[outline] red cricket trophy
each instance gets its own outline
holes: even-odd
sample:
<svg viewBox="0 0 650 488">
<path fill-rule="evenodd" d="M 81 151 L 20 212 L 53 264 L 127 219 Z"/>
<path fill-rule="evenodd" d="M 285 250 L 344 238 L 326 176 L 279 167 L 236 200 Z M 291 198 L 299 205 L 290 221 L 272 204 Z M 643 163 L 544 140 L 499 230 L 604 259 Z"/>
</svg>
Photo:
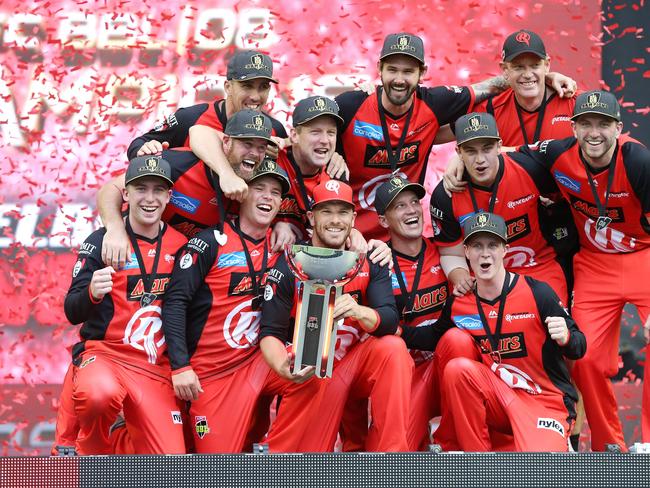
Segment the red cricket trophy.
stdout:
<svg viewBox="0 0 650 488">
<path fill-rule="evenodd" d="M 315 366 L 317 378 L 332 377 L 337 331 L 342 319 L 334 322 L 333 311 L 336 298 L 341 295 L 343 286 L 355 277 L 365 260 L 365 254 L 349 251 L 302 245 L 293 245 L 285 249 L 288 265 L 294 275 L 300 280 L 298 284 L 298 299 L 293 339 L 294 363 L 294 374 L 307 366 Z"/>
</svg>

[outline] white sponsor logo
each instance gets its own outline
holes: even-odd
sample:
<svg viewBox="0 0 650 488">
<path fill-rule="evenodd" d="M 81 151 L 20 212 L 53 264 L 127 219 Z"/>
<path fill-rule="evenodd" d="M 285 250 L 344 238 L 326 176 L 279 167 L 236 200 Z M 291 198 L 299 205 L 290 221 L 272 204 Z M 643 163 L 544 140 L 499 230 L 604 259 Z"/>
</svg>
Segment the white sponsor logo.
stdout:
<svg viewBox="0 0 650 488">
<path fill-rule="evenodd" d="M 223 332 L 226 342 L 234 349 L 247 349 L 257 344 L 261 314 L 259 311 L 253 311 L 251 307 L 252 299 L 241 303 L 228 314 L 224 322 Z"/>
<path fill-rule="evenodd" d="M 433 274 L 436 274 L 440 272 L 441 270 L 441 266 L 439 265 L 435 265 L 430 268 L 430 272 Z"/>
<path fill-rule="evenodd" d="M 160 306 L 149 306 L 138 309 L 129 321 L 126 327 L 122 343 L 130 345 L 137 350 L 146 352 L 149 363 L 155 364 L 158 356 L 158 350 L 165 342 L 165 338 L 161 331 L 162 325 Z"/>
<path fill-rule="evenodd" d="M 488 315 L 489 318 L 497 318 L 498 316 L 497 312 L 495 310 L 491 310 Z"/>
<path fill-rule="evenodd" d="M 335 180 L 329 180 L 325 183 L 325 187 L 328 191 L 336 193 L 338 196 L 340 188 L 340 184 L 339 181 Z"/>
<path fill-rule="evenodd" d="M 531 194 L 516 200 L 510 201 L 507 203 L 507 207 L 511 209 L 515 208 L 517 206 L 527 202 L 533 199 L 534 195 Z"/>
<path fill-rule="evenodd" d="M 551 120 L 551 125 L 554 125 L 555 123 L 566 122 L 570 122 L 571 120 L 572 119 L 568 116 L 563 115 L 561 116 L 557 116 L 553 117 L 552 122 Z"/>
<path fill-rule="evenodd" d="M 73 278 L 76 278 L 83 266 L 83 262 L 82 260 L 78 260 L 75 264 L 73 268 L 73 272 L 72 274 Z"/>
<path fill-rule="evenodd" d="M 173 425 L 174 424 L 181 424 L 182 426 L 182 417 L 180 411 L 170 411 Z"/>
<path fill-rule="evenodd" d="M 155 257 L 156 253 L 156 250 L 154 249 L 150 249 L 148 252 L 148 257 Z"/>
<path fill-rule="evenodd" d="M 190 253 L 186 253 L 181 257 L 180 264 L 180 268 L 183 269 L 187 269 L 191 267 L 193 263 L 193 259 L 191 254 Z"/>
<path fill-rule="evenodd" d="M 274 294 L 272 286 L 267 284 L 264 289 L 264 300 L 266 301 L 270 301 L 273 297 Z"/>
<path fill-rule="evenodd" d="M 565 431 L 563 425 L 558 421 L 554 419 L 550 418 L 537 418 L 537 429 L 545 429 L 554 431 L 564 437 L 565 435 Z"/>
<path fill-rule="evenodd" d="M 533 313 L 519 313 L 515 314 L 509 314 L 505 315 L 506 321 L 510 322 L 514 320 L 531 319 L 537 318 L 535 317 L 537 316 Z"/>
<path fill-rule="evenodd" d="M 612 198 L 625 198 L 629 197 L 629 193 L 625 192 L 621 192 L 617 193 L 609 193 L 609 197 Z"/>
<path fill-rule="evenodd" d="M 384 182 L 394 177 L 400 177 L 406 179 L 408 179 L 407 175 L 402 172 L 397 172 L 393 174 L 389 173 L 387 174 L 383 174 L 369 180 L 363 185 L 358 194 L 359 204 L 363 209 L 374 210 L 374 204 L 376 189 Z"/>
<path fill-rule="evenodd" d="M 255 249 L 249 253 L 251 257 L 256 257 L 260 255 L 260 251 L 256 249 Z"/>
</svg>

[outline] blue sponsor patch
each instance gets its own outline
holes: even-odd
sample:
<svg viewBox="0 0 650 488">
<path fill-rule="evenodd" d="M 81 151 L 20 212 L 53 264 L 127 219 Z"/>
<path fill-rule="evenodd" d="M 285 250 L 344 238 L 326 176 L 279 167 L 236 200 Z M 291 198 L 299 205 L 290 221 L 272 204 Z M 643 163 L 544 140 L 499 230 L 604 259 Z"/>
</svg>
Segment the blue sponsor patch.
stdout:
<svg viewBox="0 0 650 488">
<path fill-rule="evenodd" d="M 201 203 L 200 200 L 192 198 L 177 191 L 173 190 L 170 203 L 174 206 L 188 213 L 193 214 L 197 211 Z"/>
<path fill-rule="evenodd" d="M 127 261 L 123 267 L 121 269 L 127 270 L 128 269 L 139 269 L 139 265 L 136 254 L 133 252 L 131 255 L 131 262 Z"/>
<path fill-rule="evenodd" d="M 218 259 L 217 266 L 219 268 L 238 266 L 246 266 L 247 264 L 244 252 L 240 251 L 221 255 Z"/>
<path fill-rule="evenodd" d="M 353 130 L 353 134 L 356 136 L 362 137 L 367 139 L 379 141 L 383 142 L 384 138 L 381 126 L 379 126 L 357 120 L 355 120 Z"/>
<path fill-rule="evenodd" d="M 579 193 L 581 189 L 581 184 L 577 181 L 557 170 L 554 173 L 554 177 L 558 183 L 575 192 Z"/>
<path fill-rule="evenodd" d="M 453 320 L 457 327 L 462 329 L 469 330 L 478 330 L 483 328 L 483 327 L 479 314 L 473 314 L 471 315 L 462 315 L 452 316 Z"/>
<path fill-rule="evenodd" d="M 391 274 L 391 278 L 392 288 L 395 289 L 400 289 L 399 281 L 398 280 L 395 273 L 393 271 Z M 405 275 L 404 272 L 401 272 L 402 278 L 408 290 L 408 283 Z"/>
</svg>

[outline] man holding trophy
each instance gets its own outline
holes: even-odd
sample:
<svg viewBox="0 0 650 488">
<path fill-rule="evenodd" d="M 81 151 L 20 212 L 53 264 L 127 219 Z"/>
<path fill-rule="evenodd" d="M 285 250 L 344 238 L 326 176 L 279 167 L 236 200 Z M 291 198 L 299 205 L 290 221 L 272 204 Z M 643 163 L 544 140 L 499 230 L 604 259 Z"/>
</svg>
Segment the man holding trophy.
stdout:
<svg viewBox="0 0 650 488">
<path fill-rule="evenodd" d="M 320 390 L 318 395 L 312 395 L 302 407 L 311 413 L 313 419 L 301 442 L 301 450 L 316 452 L 333 450 L 347 398 L 370 397 L 372 422 L 366 445 L 368 451 L 407 451 L 407 423 L 413 362 L 402 340 L 394 336 L 399 320 L 387 267 L 368 262 L 348 261 L 349 267 L 338 270 L 341 278 L 349 280 L 333 301 L 323 300 L 324 313 L 315 313 L 312 306 L 305 314 L 304 299 L 318 294 L 319 287 L 300 280 L 320 277 L 311 275 L 319 262 L 338 263 L 356 216 L 350 185 L 332 180 L 317 185 L 313 191 L 314 204 L 308 216 L 314 232 L 311 240 L 306 246 L 294 246 L 293 251 L 282 257 L 268 275 L 261 320 L 260 346 L 267 363 L 279 376 L 292 380 L 293 372 L 309 367 L 306 351 L 316 349 L 305 341 L 310 331 L 336 323 L 330 335 L 322 334 L 317 348 L 321 354 L 317 360 L 334 362 L 333 374 L 329 378 L 326 364 L 322 370 L 315 369 L 323 379 L 317 380 Z M 271 450 L 280 433 L 271 430 L 268 440 Z M 326 341 L 336 337 L 333 356 L 328 354 Z M 284 345 L 291 340 L 294 320 L 296 324 L 293 344 L 288 350 Z M 359 265 L 358 273 L 352 279 L 349 270 Z M 299 353 L 303 358 L 295 365 L 291 363 Z M 325 274 L 335 275 L 334 269 L 320 270 Z M 305 255 L 310 259 L 303 261 L 297 258 Z M 328 254 L 326 249 L 337 251 Z"/>
</svg>

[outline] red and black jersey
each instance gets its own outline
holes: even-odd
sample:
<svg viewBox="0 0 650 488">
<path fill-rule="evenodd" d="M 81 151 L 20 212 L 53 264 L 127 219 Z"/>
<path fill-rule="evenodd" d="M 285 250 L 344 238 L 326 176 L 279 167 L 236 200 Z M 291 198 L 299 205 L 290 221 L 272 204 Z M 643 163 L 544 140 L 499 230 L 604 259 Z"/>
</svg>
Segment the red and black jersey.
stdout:
<svg viewBox="0 0 650 488">
<path fill-rule="evenodd" d="M 270 229 L 264 238 L 257 240 L 242 233 L 240 237 L 235 223 L 231 221 L 226 223 L 223 233 L 213 228 L 203 230 L 190 240 L 179 254 L 168 289 L 163 310 L 163 327 L 168 344 L 168 353 L 173 371 L 190 365 L 201 379 L 226 374 L 242 366 L 257 352 L 260 317 L 261 312 L 253 308 L 255 289 L 252 274 L 249 269 L 242 239 L 247 248 L 258 279 L 264 279 L 263 263 L 272 268 L 278 256 L 270 253 Z"/>
<path fill-rule="evenodd" d="M 394 265 L 391 271 L 391 282 L 396 302 L 397 308 L 400 313 L 400 326 L 405 327 L 417 327 L 434 323 L 439 317 L 449 293 L 448 283 L 440 264 L 440 256 L 436 245 L 432 240 L 423 238 L 423 246 L 420 253 L 416 256 L 411 256 L 392 250 Z M 421 351 L 410 351 L 417 365 L 432 355 Z M 402 278 L 402 285 L 396 275 L 398 268 Z M 417 283 L 415 282 L 419 266 L 421 269 Z M 403 293 L 402 286 L 406 289 L 407 295 Z M 421 258 L 422 264 L 418 266 Z"/>
<path fill-rule="evenodd" d="M 569 202 L 578 230 L 581 248 L 597 252 L 614 253 L 632 252 L 650 247 L 650 226 L 646 220 L 650 215 L 650 151 L 641 144 L 630 138 L 623 136 L 618 139 L 616 149 L 610 165 L 599 172 L 591 174 L 599 200 L 604 205 L 608 184 L 608 180 L 612 164 L 614 173 L 606 207 L 606 216 L 612 220 L 606 227 L 598 230 L 595 224 L 600 214 L 587 173 L 588 164 L 583 160 L 577 140 L 573 137 L 555 141 L 544 141 L 535 148 L 523 147 L 519 149 L 523 154 L 548 168 L 555 179 L 562 194 Z"/>
<path fill-rule="evenodd" d="M 569 420 L 575 418 L 574 406 L 577 399 L 577 393 L 571 382 L 567 365 L 563 358 L 578 359 L 584 355 L 587 346 L 585 338 L 575 322 L 567 313 L 556 294 L 547 284 L 526 276 L 514 275 L 507 292 L 500 333 L 497 338 L 496 330 L 500 299 L 490 300 L 479 299 L 490 331 L 489 335 L 479 314 L 476 294 L 470 292 L 462 297 L 451 296 L 437 322 L 430 326 L 403 329 L 402 335 L 408 347 L 424 350 L 434 350 L 438 341 L 449 328 L 457 327 L 470 333 L 482 352 L 484 362 L 490 366 L 500 378 L 514 388 L 524 388 L 544 400 L 553 401 L 560 397 L 567 408 Z M 548 317 L 564 317 L 569 330 L 569 342 L 564 346 L 559 346 L 550 336 L 544 320 Z M 498 351 L 492 346 L 491 335 L 497 345 Z"/>
<path fill-rule="evenodd" d="M 313 202 L 313 191 L 314 187 L 321 183 L 331 179 L 325 170 L 318 171 L 316 174 L 308 175 L 303 175 L 299 167 L 294 158 L 292 149 L 288 148 L 279 152 L 277 161 L 278 165 L 286 171 L 291 183 L 291 189 L 284 197 L 279 211 L 276 220 L 290 223 L 299 240 L 304 240 L 308 239 L 307 230 L 311 228 L 305 212 L 311 209 Z"/>
<path fill-rule="evenodd" d="M 297 297 L 297 279 L 290 270 L 283 254 L 278 261 L 275 268 L 269 271 L 262 310 L 260 337 L 273 336 L 285 343 L 290 342 L 293 334 Z M 387 267 L 378 265 L 365 261 L 355 278 L 344 286 L 343 293 L 350 293 L 361 304 L 375 310 L 378 316 L 377 328 L 370 333 L 375 336 L 390 335 L 396 332 L 399 318 L 390 284 L 391 283 Z M 335 357 L 339 360 L 355 345 L 366 332 L 356 321 L 346 319 L 338 329 Z"/>
<path fill-rule="evenodd" d="M 559 239 L 569 239 L 575 235 L 567 229 L 559 231 L 550 220 L 549 214 L 539 201 L 540 195 L 547 196 L 559 195 L 559 191 L 553 180 L 544 168 L 517 153 L 507 153 L 499 156 L 499 166 L 497 178 L 490 189 L 473 184 L 471 189 L 467 187 L 461 192 L 453 193 L 451 198 L 447 195 L 441 182 L 436 186 L 431 199 L 431 214 L 435 240 L 441 246 L 453 246 L 462 242 L 462 226 L 464 221 L 479 211 L 484 212 L 491 211 L 489 203 L 496 185 L 496 197 L 493 212 L 503 217 L 507 226 L 509 251 L 504 262 L 508 270 L 530 274 L 525 270 L 543 265 L 556 258 L 556 253 L 552 245 Z M 478 209 L 474 208 L 470 191 L 474 192 Z M 564 211 L 568 217 L 569 210 L 564 206 Z M 552 232 L 543 232 L 549 228 Z M 566 218 L 559 221 L 566 222 Z"/>
<path fill-rule="evenodd" d="M 215 225 L 220 222 L 219 202 L 215 190 L 216 183 L 214 173 L 193 153 L 187 148 L 163 151 L 162 155 L 171 165 L 171 178 L 174 182 L 171 200 L 164 211 L 162 219 L 176 229 L 188 237 L 192 237 L 201 230 Z M 223 202 L 226 216 L 238 213 L 238 203 L 224 198 Z"/>
<path fill-rule="evenodd" d="M 535 111 L 530 112 L 520 107 L 517 102 L 512 88 L 508 88 L 503 92 L 493 96 L 475 106 L 473 111 L 490 113 L 495 117 L 500 137 L 504 145 L 515 147 L 548 139 L 559 139 L 573 136 L 573 131 L 571 125 L 571 118 L 575 105 L 575 96 L 571 98 L 561 98 L 554 90 L 543 105 Z M 552 90 L 548 86 L 546 90 Z"/>
<path fill-rule="evenodd" d="M 169 376 L 169 367 L 165 351 L 166 347 L 161 320 L 161 301 L 169 283 L 177 251 L 186 243 L 187 239 L 181 234 L 165 224 L 161 229 L 162 239 L 156 273 L 152 278 L 150 291 L 145 291 L 145 285 L 135 251 L 131 256 L 131 261 L 112 275 L 113 284 L 112 291 L 96 302 L 90 295 L 90 283 L 94 272 L 105 267 L 101 257 L 101 249 L 106 229 L 102 228 L 92 233 L 81 246 L 72 274 L 73 278 L 64 303 L 64 310 L 69 321 L 74 324 L 83 323 L 80 330 L 81 341 L 73 347 L 73 361 L 77 361 L 83 351 L 99 351 L 122 364 L 163 376 Z M 136 240 L 147 272 L 151 271 L 156 254 L 157 239 L 150 239 L 136 235 Z M 157 297 L 151 304 L 141 307 L 141 300 L 144 293 L 151 293 Z"/>
<path fill-rule="evenodd" d="M 224 132 L 227 120 L 224 98 L 210 103 L 203 103 L 180 109 L 154 125 L 153 129 L 133 140 L 127 151 L 129 160 L 134 158 L 142 145 L 151 140 L 170 143 L 170 148 L 189 146 L 189 129 L 195 125 L 202 125 L 210 127 L 220 132 Z M 288 135 L 281 122 L 269 116 L 272 122 L 272 134 L 285 139 Z"/>
<path fill-rule="evenodd" d="M 376 188 L 390 178 L 392 170 L 385 143 L 379 110 L 379 88 L 374 95 L 369 95 L 361 91 L 346 92 L 336 97 L 344 123 L 339 132 L 337 150 L 345 159 L 350 170 L 350 184 L 353 190 L 357 215 L 354 226 L 367 238 L 385 238 L 387 233 L 379 226 L 373 205 Z M 436 135 L 440 126 L 451 123 L 471 110 L 474 100 L 473 90 L 468 87 L 440 87 L 426 88 L 419 85 L 414 95 L 412 114 L 407 129 L 405 126 L 408 114 L 397 117 L 386 112 L 386 122 L 393 152 L 398 145 L 401 136 L 406 129 L 404 143 L 398 155 L 397 170 L 398 174 L 414 182 L 424 183 L 428 158 Z"/>
</svg>

